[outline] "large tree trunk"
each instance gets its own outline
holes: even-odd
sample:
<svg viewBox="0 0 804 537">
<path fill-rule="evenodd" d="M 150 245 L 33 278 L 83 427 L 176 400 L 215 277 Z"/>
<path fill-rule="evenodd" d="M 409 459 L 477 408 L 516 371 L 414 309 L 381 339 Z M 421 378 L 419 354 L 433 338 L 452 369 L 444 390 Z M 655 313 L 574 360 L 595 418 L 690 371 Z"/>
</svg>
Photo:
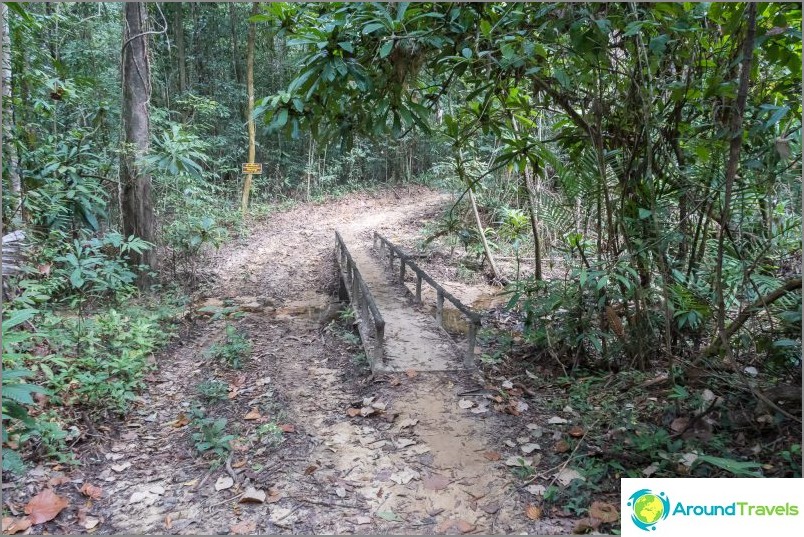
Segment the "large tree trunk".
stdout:
<svg viewBox="0 0 804 537">
<path fill-rule="evenodd" d="M 149 151 L 149 101 L 151 93 L 151 81 L 148 54 L 147 13 L 145 3 L 124 3 L 124 24 L 122 58 L 122 120 L 124 144 L 121 160 L 120 179 L 120 197 L 123 233 L 128 236 L 134 235 L 153 243 L 155 235 L 155 225 L 151 194 L 151 178 L 140 166 L 139 159 Z M 136 265 L 143 264 L 156 269 L 156 252 L 152 249 L 139 254 L 131 251 L 131 262 Z M 149 284 L 148 278 L 143 276 L 137 282 L 142 290 Z"/>
<path fill-rule="evenodd" d="M 231 38 L 232 60 L 235 80 L 238 84 L 242 84 L 242 76 L 240 63 L 240 59 L 237 48 L 237 17 L 236 8 L 234 3 L 229 3 L 228 8 L 229 8 L 230 24 Z"/>
<path fill-rule="evenodd" d="M 726 351 L 727 356 L 731 357 L 729 343 L 729 334 L 725 325 L 727 310 L 724 296 L 723 273 L 724 243 L 729 224 L 731 207 L 731 200 L 734 182 L 737 174 L 743 140 L 743 117 L 746 105 L 750 80 L 750 74 L 756 30 L 756 15 L 757 7 L 755 3 L 749 3 L 746 8 L 747 12 L 747 31 L 742 50 L 742 58 L 737 97 L 731 112 L 730 123 L 730 132 L 731 136 L 724 188 L 724 201 L 720 217 L 714 287 L 717 305 L 717 328 L 722 346 Z"/>
<path fill-rule="evenodd" d="M 179 75 L 178 85 L 180 93 L 184 93 L 187 89 L 186 54 L 184 40 L 183 15 L 183 2 L 178 2 L 174 7 L 174 36 L 176 44 L 177 54 L 177 59 Z"/>
<path fill-rule="evenodd" d="M 1 8 L 2 26 L 2 98 L 3 119 L 2 123 L 3 143 L 3 152 L 7 161 L 9 173 L 9 183 L 11 191 L 15 199 L 14 204 L 14 212 L 11 218 L 13 227 L 19 227 L 22 222 L 22 193 L 21 182 L 18 167 L 18 159 L 14 137 L 14 126 L 12 92 L 12 76 L 11 45 L 8 18 L 9 13 L 7 4 L 3 3 Z"/>
<path fill-rule="evenodd" d="M 247 49 L 247 81 L 248 103 L 248 120 L 247 118 L 249 139 L 248 160 L 252 164 L 255 159 L 255 124 L 253 119 L 254 103 L 254 47 L 256 28 L 255 22 L 250 22 L 249 27 Z M 242 211 L 244 215 L 247 213 L 250 193 L 252 185 L 252 175 L 248 174 L 245 178 L 242 196 Z M 259 14 L 259 3 L 253 2 L 251 16 Z"/>
</svg>

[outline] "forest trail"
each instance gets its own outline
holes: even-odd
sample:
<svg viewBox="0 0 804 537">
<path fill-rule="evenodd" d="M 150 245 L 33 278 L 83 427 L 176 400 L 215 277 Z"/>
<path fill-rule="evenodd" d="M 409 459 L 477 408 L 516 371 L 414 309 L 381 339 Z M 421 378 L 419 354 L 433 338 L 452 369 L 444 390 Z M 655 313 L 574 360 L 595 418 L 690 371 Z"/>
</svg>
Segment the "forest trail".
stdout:
<svg viewBox="0 0 804 537">
<path fill-rule="evenodd" d="M 301 533 L 314 534 L 371 533 L 375 534 L 514 533 L 533 531 L 534 522 L 525 519 L 521 493 L 513 485 L 516 479 L 495 450 L 494 413 L 474 414 L 460 407 L 457 393 L 483 386 L 467 372 L 402 372 L 379 377 L 360 377 L 336 337 L 321 332 L 319 316 L 332 299 L 334 229 L 338 229 L 354 243 L 370 244 L 370 231 L 390 232 L 403 221 L 440 211 L 449 199 L 423 188 L 399 200 L 387 193 L 375 198 L 361 196 L 322 205 L 307 205 L 269 217 L 242 244 L 220 251 L 213 266 L 216 276 L 213 291 L 203 303 L 246 302 L 252 304 L 244 318 L 235 323 L 250 334 L 254 355 L 241 372 L 218 366 L 204 358 L 204 349 L 221 336 L 225 321 L 200 320 L 182 342 L 158 357 L 158 370 L 150 379 L 150 389 L 116 441 L 94 457 L 97 462 L 83 473 L 86 481 L 104 486 L 104 498 L 97 505 L 101 520 L 100 533 Z M 199 383 L 208 378 L 226 379 L 231 389 L 230 400 L 207 407 L 208 416 L 228 416 L 228 432 L 239 436 L 227 465 L 212 470 L 193 448 L 192 423 L 185 423 Z M 285 441 L 278 446 L 267 445 L 256 432 L 268 419 L 286 426 Z M 265 503 L 240 503 L 248 486 L 267 492 Z M 560 521 L 538 520 L 538 533 L 566 532 Z M 349 417 L 349 407 L 376 406 L 373 415 Z M 235 485 L 216 491 L 230 477 Z"/>
</svg>

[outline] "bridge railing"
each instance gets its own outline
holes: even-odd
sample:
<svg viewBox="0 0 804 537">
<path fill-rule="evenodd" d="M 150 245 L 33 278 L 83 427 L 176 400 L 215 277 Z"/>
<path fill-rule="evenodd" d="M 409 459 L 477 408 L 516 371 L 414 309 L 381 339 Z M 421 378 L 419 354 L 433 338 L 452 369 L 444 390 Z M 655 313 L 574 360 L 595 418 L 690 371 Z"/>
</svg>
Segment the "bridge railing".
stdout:
<svg viewBox="0 0 804 537">
<path fill-rule="evenodd" d="M 443 329 L 443 311 L 445 299 L 452 303 L 455 307 L 468 320 L 467 347 L 464 362 L 467 367 L 472 367 L 474 363 L 474 353 L 476 342 L 477 332 L 481 325 L 481 319 L 480 314 L 468 307 L 446 290 L 416 264 L 412 257 L 402 252 L 399 248 L 375 231 L 374 235 L 374 246 L 377 247 L 378 242 L 388 250 L 389 262 L 392 269 L 394 268 L 394 258 L 400 259 L 399 278 L 400 282 L 404 284 L 407 266 L 415 273 L 416 279 L 415 296 L 418 302 L 422 304 L 422 282 L 429 284 L 436 292 L 436 310 L 435 319 Z"/>
<path fill-rule="evenodd" d="M 385 359 L 383 350 L 385 322 L 377 307 L 373 296 L 364 281 L 340 234 L 336 230 L 336 254 L 350 300 L 357 313 L 359 330 L 369 359 L 373 368 L 375 363 L 384 364 Z"/>
</svg>

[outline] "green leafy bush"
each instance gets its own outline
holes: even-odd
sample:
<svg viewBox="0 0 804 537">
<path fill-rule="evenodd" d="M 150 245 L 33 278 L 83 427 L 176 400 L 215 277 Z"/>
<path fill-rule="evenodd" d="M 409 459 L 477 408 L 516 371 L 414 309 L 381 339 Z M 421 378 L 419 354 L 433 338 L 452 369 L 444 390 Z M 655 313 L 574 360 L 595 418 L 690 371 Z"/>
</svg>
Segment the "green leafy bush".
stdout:
<svg viewBox="0 0 804 537">
<path fill-rule="evenodd" d="M 249 357 L 252 349 L 251 344 L 247 338 L 232 325 L 227 324 L 224 337 L 221 341 L 210 346 L 207 352 L 209 357 L 223 362 L 235 369 L 240 369 L 244 360 Z"/>
</svg>

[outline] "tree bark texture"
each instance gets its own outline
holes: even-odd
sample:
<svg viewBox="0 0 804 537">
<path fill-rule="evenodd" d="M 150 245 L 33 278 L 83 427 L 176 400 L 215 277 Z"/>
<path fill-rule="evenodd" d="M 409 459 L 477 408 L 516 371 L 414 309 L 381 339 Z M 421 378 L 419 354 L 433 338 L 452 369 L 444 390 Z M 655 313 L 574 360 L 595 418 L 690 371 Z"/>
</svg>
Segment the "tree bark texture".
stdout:
<svg viewBox="0 0 804 537">
<path fill-rule="evenodd" d="M 124 24 L 122 58 L 122 82 L 123 86 L 122 105 L 123 148 L 120 173 L 120 199 L 124 236 L 134 235 L 153 243 L 155 236 L 155 225 L 151 189 L 151 178 L 141 167 L 138 160 L 149 151 L 149 103 L 151 92 L 151 83 L 148 53 L 147 11 L 144 3 L 124 3 Z M 156 252 L 152 249 L 139 254 L 131 252 L 131 262 L 136 265 L 143 264 L 156 269 Z M 149 283 L 144 276 L 139 283 L 141 289 Z"/>
<path fill-rule="evenodd" d="M 724 295 L 723 273 L 724 243 L 729 225 L 733 187 L 737 172 L 743 140 L 743 117 L 746 105 L 750 81 L 750 75 L 756 31 L 756 17 L 757 7 L 755 3 L 748 3 L 746 8 L 747 12 L 747 30 L 742 49 L 742 58 L 738 92 L 735 105 L 731 113 L 730 123 L 730 131 L 731 137 L 725 178 L 724 199 L 719 223 L 718 244 L 714 285 L 717 303 L 717 327 L 719 336 L 728 356 L 730 351 L 728 343 L 728 333 L 725 325 L 726 315 L 726 307 Z"/>
<path fill-rule="evenodd" d="M 249 163 L 253 163 L 255 159 L 255 124 L 253 119 L 254 103 L 254 47 L 256 28 L 255 22 L 250 22 L 249 27 L 247 49 L 247 81 L 248 103 L 248 132 L 249 138 L 248 159 Z M 247 214 L 250 192 L 252 185 L 252 175 L 248 174 L 245 178 L 242 196 L 242 210 L 243 214 Z M 259 3 L 255 2 L 253 5 L 251 15 L 255 15 L 259 13 Z"/>
<path fill-rule="evenodd" d="M 12 93 L 12 75 L 11 44 L 8 17 L 9 13 L 8 6 L 3 2 L 1 11 L 2 21 L 2 103 L 3 117 L 2 122 L 3 154 L 7 160 L 10 189 L 14 196 L 14 213 L 11 219 L 12 224 L 15 228 L 22 224 L 22 189 L 18 166 L 18 159 L 14 137 L 14 123 Z"/>
<path fill-rule="evenodd" d="M 178 85 L 180 93 L 184 93 L 187 89 L 188 81 L 186 67 L 186 55 L 184 39 L 183 16 L 183 2 L 179 2 L 174 5 L 174 36 L 176 44 L 178 69 L 179 73 Z"/>
</svg>

